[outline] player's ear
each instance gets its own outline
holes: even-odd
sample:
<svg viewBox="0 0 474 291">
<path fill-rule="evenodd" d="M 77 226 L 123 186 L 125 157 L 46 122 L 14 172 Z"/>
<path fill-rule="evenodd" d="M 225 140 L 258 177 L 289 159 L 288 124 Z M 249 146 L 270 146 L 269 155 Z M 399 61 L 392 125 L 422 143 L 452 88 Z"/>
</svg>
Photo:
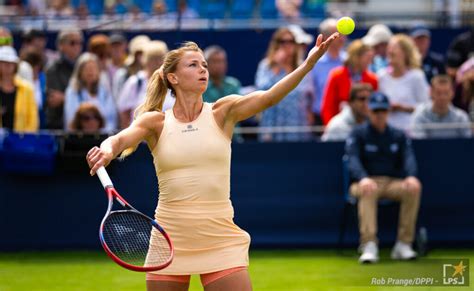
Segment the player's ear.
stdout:
<svg viewBox="0 0 474 291">
<path fill-rule="evenodd" d="M 178 84 L 178 79 L 176 75 L 177 74 L 172 73 L 168 73 L 167 76 L 168 82 L 174 85 Z"/>
</svg>

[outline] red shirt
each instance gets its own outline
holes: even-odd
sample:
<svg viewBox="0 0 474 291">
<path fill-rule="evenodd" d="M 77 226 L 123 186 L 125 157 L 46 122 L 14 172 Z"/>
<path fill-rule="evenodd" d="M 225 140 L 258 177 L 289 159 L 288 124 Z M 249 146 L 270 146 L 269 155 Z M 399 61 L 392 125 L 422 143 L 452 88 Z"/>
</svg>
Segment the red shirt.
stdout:
<svg viewBox="0 0 474 291">
<path fill-rule="evenodd" d="M 322 120 L 325 125 L 331 120 L 331 118 L 339 113 L 341 102 L 349 100 L 349 95 L 352 81 L 349 68 L 345 66 L 341 66 L 334 69 L 330 72 L 323 96 L 321 115 Z M 378 83 L 377 76 L 373 73 L 366 70 L 361 75 L 361 83 L 367 83 L 371 85 L 375 91 L 378 89 Z"/>
</svg>

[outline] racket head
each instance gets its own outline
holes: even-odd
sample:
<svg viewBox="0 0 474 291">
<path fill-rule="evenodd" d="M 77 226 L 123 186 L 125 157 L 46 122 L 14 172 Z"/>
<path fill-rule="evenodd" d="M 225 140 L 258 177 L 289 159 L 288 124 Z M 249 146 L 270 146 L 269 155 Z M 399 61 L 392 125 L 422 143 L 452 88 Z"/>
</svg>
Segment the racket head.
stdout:
<svg viewBox="0 0 474 291">
<path fill-rule="evenodd" d="M 101 223 L 99 236 L 102 246 L 109 257 L 121 266 L 127 269 L 140 272 L 145 272 L 161 270 L 171 264 L 173 258 L 174 252 L 173 246 L 168 235 L 156 221 L 134 209 L 127 203 L 126 207 L 130 209 L 110 211 L 110 207 Z M 116 191 L 107 191 L 108 194 Z M 127 202 L 122 197 L 121 201 Z"/>
</svg>

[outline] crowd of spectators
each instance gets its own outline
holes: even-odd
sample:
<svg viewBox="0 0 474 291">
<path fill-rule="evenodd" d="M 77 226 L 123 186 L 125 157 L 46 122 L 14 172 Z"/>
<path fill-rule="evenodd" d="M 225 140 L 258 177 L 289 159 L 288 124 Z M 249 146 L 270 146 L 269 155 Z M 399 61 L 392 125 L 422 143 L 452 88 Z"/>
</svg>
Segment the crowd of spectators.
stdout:
<svg viewBox="0 0 474 291">
<path fill-rule="evenodd" d="M 470 137 L 472 133 L 471 123 L 474 115 L 474 58 L 472 54 L 472 30 L 455 38 L 445 55 L 430 51 L 431 32 L 428 28 L 418 25 L 406 33 L 393 34 L 387 26 L 376 23 L 362 38 L 349 41 L 346 37 L 340 37 L 316 65 L 311 73 L 281 102 L 252 119 L 251 124 L 266 128 L 277 127 L 326 126 L 322 140 L 344 140 L 355 126 L 367 120 L 366 102 L 370 93 L 381 92 L 390 100 L 389 124 L 415 138 L 436 137 Z M 36 131 L 40 129 L 61 130 L 79 130 L 71 125 L 83 103 L 98 107 L 102 122 L 98 130 L 111 132 L 125 128 L 132 122 L 134 111 L 143 100 L 148 78 L 162 63 L 168 47 L 164 41 L 150 39 L 147 35 L 138 35 L 129 40 L 122 34 L 115 32 L 108 34 L 97 33 L 89 37 L 86 44 L 82 31 L 75 29 L 65 29 L 59 32 L 56 41 L 57 52 L 46 48 L 47 36 L 44 32 L 33 29 L 24 32 L 18 53 L 13 46 L 13 38 L 8 28 L 0 27 L 0 85 L 1 127 L 18 131 Z M 265 90 L 283 78 L 301 63 L 314 38 L 297 25 L 289 25 L 275 31 L 268 45 L 267 53 L 258 65 L 252 90 Z M 218 45 L 212 45 L 203 50 L 209 66 L 209 86 L 203 97 L 206 102 L 214 102 L 223 96 L 245 93 L 250 87 L 242 87 L 238 79 L 227 75 L 227 51 Z M 259 141 L 306 141 L 321 138 L 320 134 L 298 131 L 294 132 L 262 130 L 258 136 Z M 325 38 L 335 31 L 336 20 L 331 18 L 321 22 L 319 30 Z M 164 104 L 165 108 L 171 108 L 175 101 L 170 92 Z M 436 124 L 441 124 L 438 130 Z"/>
<path fill-rule="evenodd" d="M 16 15 L 39 16 L 58 19 L 76 16 L 84 18 L 91 15 L 96 16 L 109 16 L 114 15 L 140 17 L 139 14 L 152 15 L 167 18 L 174 18 L 178 17 L 190 19 L 195 18 L 222 18 L 229 16 L 236 18 L 248 18 L 258 15 L 264 18 L 280 18 L 290 20 L 298 19 L 303 16 L 313 16 L 317 14 L 324 15 L 326 0 L 309 1 L 295 0 L 260 0 L 226 1 L 178 0 L 51 0 L 47 1 L 33 0 L 5 0 L 2 4 Z"/>
</svg>

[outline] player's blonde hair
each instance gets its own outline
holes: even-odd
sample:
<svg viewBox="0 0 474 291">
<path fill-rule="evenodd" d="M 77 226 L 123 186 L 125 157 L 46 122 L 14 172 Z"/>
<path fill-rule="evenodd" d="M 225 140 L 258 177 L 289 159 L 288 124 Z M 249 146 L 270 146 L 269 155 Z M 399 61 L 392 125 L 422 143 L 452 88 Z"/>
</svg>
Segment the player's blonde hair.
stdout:
<svg viewBox="0 0 474 291">
<path fill-rule="evenodd" d="M 390 42 L 398 44 L 403 52 L 405 56 L 405 63 L 407 67 L 411 69 L 420 68 L 421 66 L 421 61 L 422 59 L 420 54 L 413 41 L 410 37 L 405 34 L 400 33 L 393 36 L 390 40 Z"/>
<path fill-rule="evenodd" d="M 148 82 L 147 87 L 145 100 L 134 112 L 135 119 L 142 114 L 148 112 L 157 111 L 162 112 L 163 105 L 168 89 L 171 90 L 172 95 L 175 96 L 175 90 L 172 85 L 167 79 L 167 75 L 176 71 L 178 64 L 185 52 L 196 52 L 203 53 L 197 44 L 193 42 L 186 42 L 179 47 L 179 48 L 169 51 L 165 56 L 162 66 L 153 73 Z M 137 146 L 128 148 L 121 153 L 121 158 L 124 158 L 135 151 Z"/>
</svg>

